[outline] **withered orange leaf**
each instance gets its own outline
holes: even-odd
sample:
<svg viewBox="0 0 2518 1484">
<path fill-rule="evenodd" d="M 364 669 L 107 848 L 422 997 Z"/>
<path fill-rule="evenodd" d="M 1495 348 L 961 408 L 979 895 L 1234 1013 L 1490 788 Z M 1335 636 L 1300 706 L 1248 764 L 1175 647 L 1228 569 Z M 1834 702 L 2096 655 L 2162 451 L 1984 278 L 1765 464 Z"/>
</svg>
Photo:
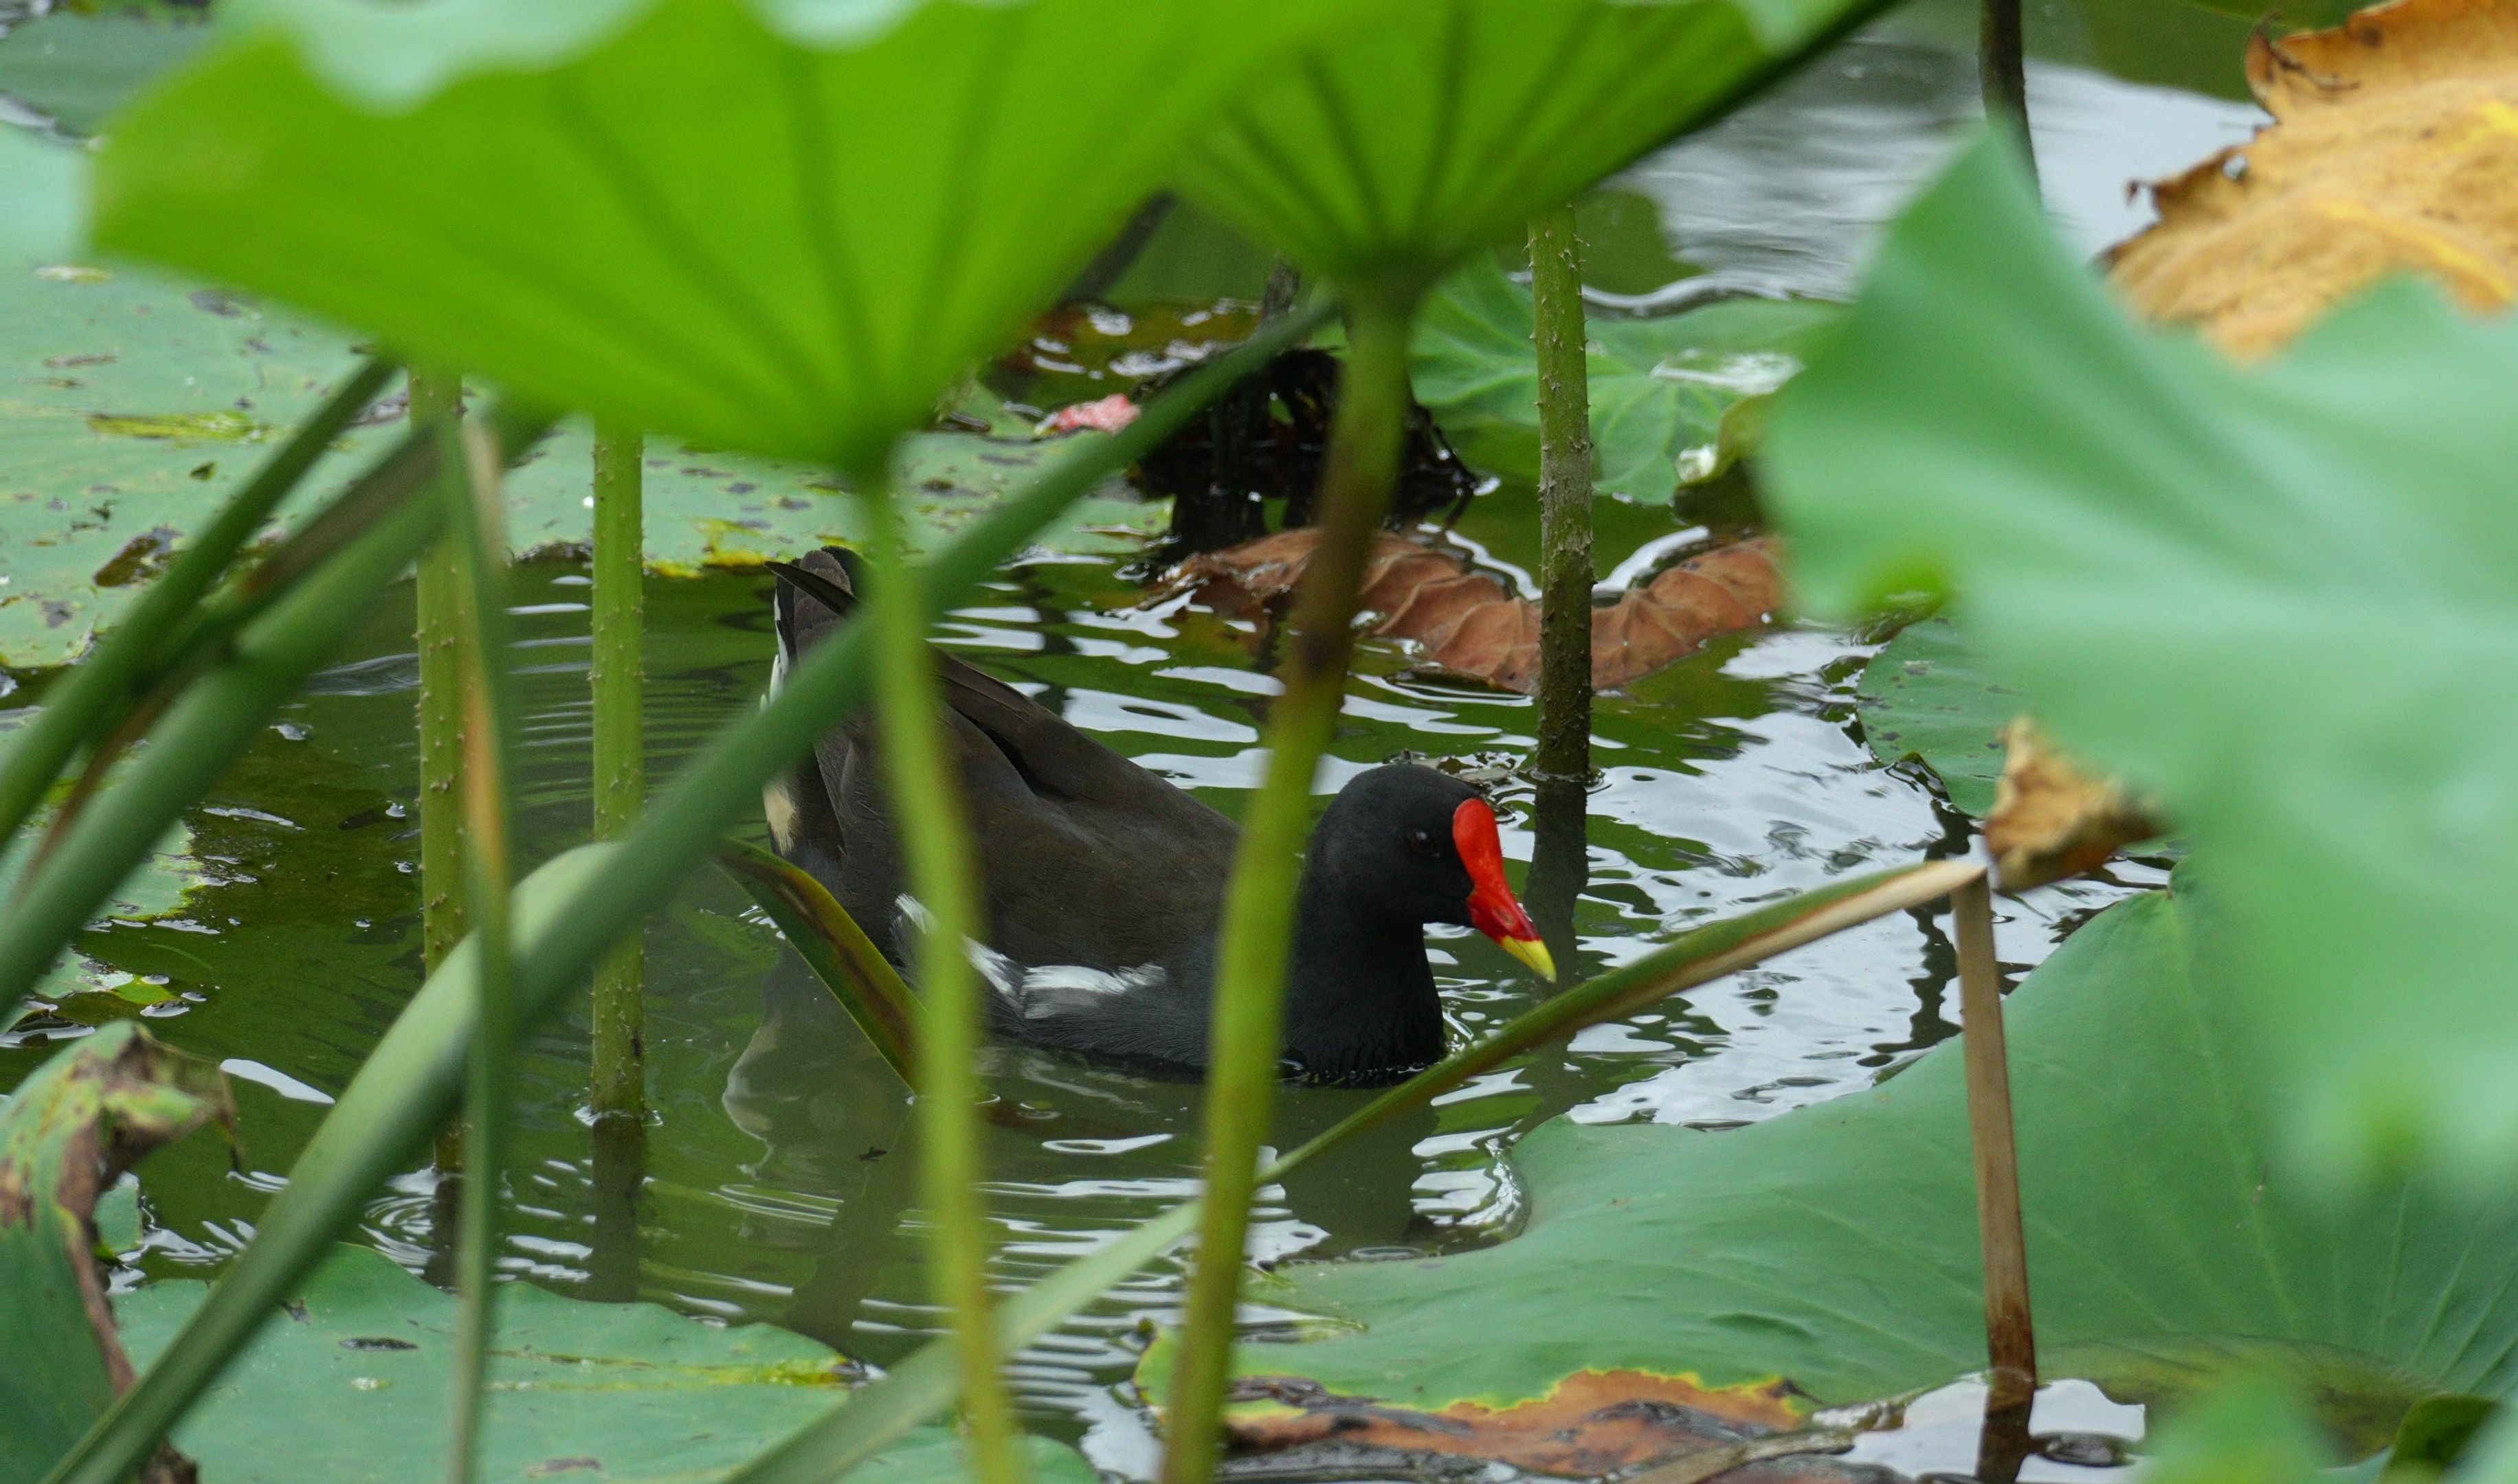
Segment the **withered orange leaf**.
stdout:
<svg viewBox="0 0 2518 1484">
<path fill-rule="evenodd" d="M 1228 1435 L 1239 1447 L 1272 1450 L 1329 1441 L 1357 1448 L 1487 1459 L 1540 1473 L 1589 1477 L 1718 1449 L 1743 1439 L 1786 1433 L 1802 1425 L 1808 1403 L 1784 1380 L 1711 1388 L 1690 1376 L 1665 1376 L 1639 1371 L 1581 1371 L 1565 1378 L 1545 1396 L 1498 1407 L 1465 1400 L 1433 1412 L 1329 1392 L 1298 1377 L 1255 1377 L 1237 1381 L 1226 1418 Z M 1848 1477 L 1843 1470 L 1811 1461 L 1810 1478 Z"/>
<path fill-rule="evenodd" d="M 1461 557 L 1396 534 L 1382 533 L 1366 571 L 1362 607 L 1379 617 L 1372 634 L 1414 642 L 1433 667 L 1525 694 L 1535 691 L 1539 674 L 1539 608 L 1493 575 L 1473 571 Z M 1618 688 L 1690 655 L 1711 637 L 1758 626 L 1784 599 L 1775 540 L 1759 535 L 1684 560 L 1592 614 L 1592 684 L 1597 691 Z M 1317 529 L 1301 528 L 1194 558 L 1180 568 L 1175 584 L 1195 587 L 1204 602 L 1228 612 L 1267 610 L 1292 591 L 1319 542 Z"/>
<path fill-rule="evenodd" d="M 2410 271 L 2432 276 L 2470 309 L 2497 310 L 2518 297 L 2518 0 L 2397 0 L 2354 14 L 2340 26 L 2276 40 L 2259 31 L 2245 61 L 2251 88 L 2275 120 L 2246 145 L 2229 148 L 2152 189 L 2161 221 L 2110 252 L 2113 277 L 2135 307 L 2153 320 L 2194 323 L 2221 348 L 2244 358 L 2277 349 L 2328 309 L 2386 274 Z"/>
<path fill-rule="evenodd" d="M 2057 748 L 2030 717 L 2019 716 L 2002 732 L 2007 753 L 1994 808 L 1985 821 L 1985 840 L 1995 858 L 1999 882 L 2004 891 L 2020 891 L 2094 869 L 2122 846 L 2157 836 L 2163 830 L 2152 815 L 2112 779 L 2094 777 Z"/>
</svg>

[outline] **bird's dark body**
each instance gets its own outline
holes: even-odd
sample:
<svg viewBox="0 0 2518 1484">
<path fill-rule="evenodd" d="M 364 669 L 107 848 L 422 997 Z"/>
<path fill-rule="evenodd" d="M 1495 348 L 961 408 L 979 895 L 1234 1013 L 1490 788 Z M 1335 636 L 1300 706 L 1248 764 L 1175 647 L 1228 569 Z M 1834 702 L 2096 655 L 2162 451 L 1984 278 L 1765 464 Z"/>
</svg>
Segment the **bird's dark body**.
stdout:
<svg viewBox="0 0 2518 1484">
<path fill-rule="evenodd" d="M 1221 901 L 1238 837 L 1233 823 L 1178 787 L 1103 745 L 1022 694 L 951 656 L 939 656 L 949 740 L 966 789 L 983 890 L 992 1024 L 1007 1038 L 1180 1072 L 1203 1067 Z M 1324 1081 L 1374 1081 L 1437 1060 L 1445 1050 L 1441 1005 L 1422 941 L 1425 922 L 1466 922 L 1467 871 L 1450 852 L 1452 812 L 1475 790 L 1433 769 L 1397 765 L 1369 771 L 1339 794 L 1317 828 L 1297 897 L 1284 1048 L 1290 1071 Z M 904 869 L 882 775 L 874 717 L 862 712 L 823 740 L 771 800 L 779 849 L 819 877 L 889 957 L 907 966 Z M 779 586 L 777 626 L 788 662 L 838 623 L 830 605 L 789 579 Z M 845 604 L 851 578 L 833 552 L 815 552 L 801 564 L 816 591 Z"/>
</svg>

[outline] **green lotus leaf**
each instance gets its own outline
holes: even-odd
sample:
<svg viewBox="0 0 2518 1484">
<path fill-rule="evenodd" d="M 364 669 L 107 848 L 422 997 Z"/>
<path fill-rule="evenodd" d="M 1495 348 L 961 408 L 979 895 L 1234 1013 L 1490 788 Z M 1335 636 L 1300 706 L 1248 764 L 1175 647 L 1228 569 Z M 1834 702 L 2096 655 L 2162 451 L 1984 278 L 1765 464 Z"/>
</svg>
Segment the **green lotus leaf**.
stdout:
<svg viewBox="0 0 2518 1484">
<path fill-rule="evenodd" d="M 209 32 L 198 9 L 152 5 L 98 12 L 65 9 L 14 25 L 0 40 L 0 93 L 49 118 L 58 130 L 88 135 L 158 72 L 192 56 Z"/>
<path fill-rule="evenodd" d="M 823 1410 L 854 1378 L 853 1368 L 822 1344 L 766 1325 L 707 1326 L 651 1303 L 608 1304 L 570 1299 L 518 1281 L 499 1289 L 480 1478 L 693 1482 L 716 1478 Z M 369 1248 L 338 1247 L 175 1431 L 176 1446 L 200 1463 L 202 1476 L 244 1484 L 321 1479 L 346 1484 L 391 1484 L 442 1471 L 456 1302 Z M 127 1343 L 143 1361 L 160 1351 L 206 1292 L 206 1284 L 179 1281 L 148 1286 L 115 1300 Z M 921 1428 L 869 1462 L 870 1477 L 900 1484 L 945 1484 L 967 1477 L 960 1439 L 942 1428 Z M 1076 1453 L 1041 1438 L 1027 1441 L 1031 1477 L 1053 1484 L 1090 1484 L 1097 1476 Z"/>
<path fill-rule="evenodd" d="M 2518 508 L 2507 496 L 2518 438 L 2496 391 L 2518 372 L 2518 325 L 2473 320 L 2419 285 L 2402 280 L 2345 308 L 2267 364 L 2241 369 L 2184 334 L 2139 328 L 2049 232 L 2010 157 L 1990 144 L 1968 153 L 1891 233 L 1865 294 L 1840 334 L 1781 399 L 1765 459 L 1769 500 L 1791 534 L 1801 598 L 1815 613 L 1840 615 L 1900 589 L 1945 589 L 1965 642 L 2077 756 L 2159 801 L 2226 898 L 2214 948 L 2282 1053 L 2269 1065 L 2296 1117 L 2293 1135 L 2330 1170 L 2363 1172 L 2420 1151 L 2477 1182 L 2506 1184 L 2518 1145 L 2518 997 L 2509 994 L 2518 855 L 2518 693 L 2497 678 L 2518 671 Z"/>
<path fill-rule="evenodd" d="M 1743 298 L 1715 303 L 1670 317 L 1640 319 L 1594 318 L 1589 321 L 1588 391 L 1598 492 L 1650 502 L 1666 501 L 1680 484 L 1682 461 L 1712 470 L 1727 413 L 1748 398 L 1769 394 L 1789 378 L 1841 308 L 1822 302 Z M 1474 466 L 1535 479 L 1538 471 L 1538 385 L 1531 294 L 1484 258 L 1451 276 L 1420 311 L 1412 344 L 1411 372 L 1416 393 Z"/>
<path fill-rule="evenodd" d="M 1859 679 L 1856 692 L 1867 746 L 1883 763 L 1914 758 L 1939 777 L 1952 804 L 1978 819 L 1991 811 L 2006 755 L 1998 734 L 2023 710 L 2016 694 L 1986 678 L 1981 664 L 1947 619 L 1928 618 L 1908 625 L 1870 661 Z"/>
<path fill-rule="evenodd" d="M 388 7 L 349 0 L 238 0 L 208 52 L 120 116 L 97 168 L 96 233 L 100 246 L 281 297 L 369 333 L 411 359 L 475 371 L 529 396 L 723 447 L 862 469 L 928 417 L 970 363 L 1008 340 L 1171 169 L 1179 147 L 1252 69 L 1339 11 L 1329 0 L 1226 4 L 1211 0 L 586 0 L 530 7 L 472 0 Z"/>
<path fill-rule="evenodd" d="M 33 669 L 75 659 L 274 445 L 355 363 L 347 338 L 267 301 L 130 272 L 0 262 L 0 321 L 12 326 L 12 360 L 0 369 L 0 664 Z M 671 575 L 748 566 L 858 533 L 858 516 L 825 469 L 655 439 L 647 448 L 645 546 L 650 571 Z M 923 547 L 985 508 L 1063 449 L 1063 441 L 1038 439 L 982 393 L 962 404 L 990 422 L 988 432 L 920 431 L 902 442 L 897 455 L 913 543 Z M 520 555 L 583 548 L 590 537 L 590 433 L 572 421 L 539 448 L 507 480 L 508 537 Z M 1059 550 L 1132 550 L 1120 529 L 1150 526 L 1160 514 L 1113 481 L 1042 539 Z M 384 449 L 401 425 L 387 417 L 378 426 L 354 429 L 309 482 L 324 490 Z M 288 530 L 315 502 L 303 493 L 281 508 L 276 529 Z M 0 129 L 1 171 L 13 132 Z"/>
<path fill-rule="evenodd" d="M 1253 1299 L 1325 1317 L 1326 1339 L 1242 1346 L 1236 1370 L 1254 1378 L 1242 1416 L 1261 1425 L 1285 1409 L 1436 1413 L 1478 1423 L 1561 1393 L 1577 1378 L 1625 1378 L 1647 1398 L 1657 1378 L 1715 1396 L 1760 1387 L 1792 1413 L 1897 1396 L 1983 1369 L 1986 1363 L 1974 1187 L 1961 1047 L 1949 1042 L 1874 1087 L 1728 1132 L 1551 1121 L 1512 1154 L 1530 1216 L 1523 1232 L 1495 1248 L 1437 1258 L 1295 1266 Z M 2518 1242 L 2518 1199 L 2482 1202 L 2409 1181 L 2338 1200 L 2327 1185 L 2269 1159 L 2279 1111 L 2265 1079 L 2269 1047 L 2255 1017 L 2199 969 L 2192 942 L 2220 903 L 2182 878 L 2176 892 L 2132 898 L 2080 928 L 2007 999 L 2032 1303 L 2047 1376 L 2091 1378 L 2128 1401 L 2165 1403 L 2236 1370 L 2280 1373 L 2318 1393 L 2326 1424 L 2357 1458 L 2385 1446 L 2410 1403 L 2433 1390 L 2505 1396 L 2518 1388 L 2518 1291 L 2499 1262 L 2475 1260 Z"/>
<path fill-rule="evenodd" d="M 1870 0 L 1416 0 L 1373 15 L 1349 32 L 1310 43 L 1247 96 L 1190 152 L 1182 188 L 1235 227 L 1349 288 L 1412 295 L 1470 253 L 1519 232 L 1533 214 L 1555 205 L 1681 130 L 1714 118 L 1773 73 L 1876 7 Z"/>
</svg>

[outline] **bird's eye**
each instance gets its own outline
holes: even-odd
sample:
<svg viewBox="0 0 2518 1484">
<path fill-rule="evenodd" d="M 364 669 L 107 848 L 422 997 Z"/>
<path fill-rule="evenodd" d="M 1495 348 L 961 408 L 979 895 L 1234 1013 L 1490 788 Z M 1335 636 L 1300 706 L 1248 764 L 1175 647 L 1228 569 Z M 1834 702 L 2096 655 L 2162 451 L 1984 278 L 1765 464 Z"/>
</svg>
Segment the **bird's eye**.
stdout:
<svg viewBox="0 0 2518 1484">
<path fill-rule="evenodd" d="M 1408 835 L 1407 842 L 1411 852 L 1421 857 L 1430 859 L 1436 856 L 1437 852 L 1432 836 L 1424 830 L 1412 830 Z"/>
</svg>

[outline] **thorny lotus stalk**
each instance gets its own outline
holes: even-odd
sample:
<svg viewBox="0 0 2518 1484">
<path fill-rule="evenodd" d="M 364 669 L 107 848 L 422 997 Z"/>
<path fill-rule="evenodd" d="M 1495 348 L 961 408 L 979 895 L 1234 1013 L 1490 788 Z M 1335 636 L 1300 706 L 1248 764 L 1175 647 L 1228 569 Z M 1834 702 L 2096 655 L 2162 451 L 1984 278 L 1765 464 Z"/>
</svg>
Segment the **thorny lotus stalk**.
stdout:
<svg viewBox="0 0 2518 1484">
<path fill-rule="evenodd" d="M 983 937 L 971 838 L 952 748 L 940 723 L 941 693 L 927 636 L 928 603 L 906 560 L 899 503 L 882 470 L 857 476 L 869 523 L 881 759 L 899 827 L 908 887 L 925 910 L 926 920 L 915 957 L 923 1015 L 918 1038 L 917 1103 L 924 1152 L 919 1170 L 923 1201 L 933 1227 L 933 1287 L 951 1317 L 972 1441 L 973 1475 L 983 1484 L 1011 1484 L 1022 1476 L 1018 1432 L 1002 1378 L 987 1273 L 989 1247 L 981 1183 L 984 1166 L 977 1065 L 982 1020 L 978 980 L 965 946 Z"/>
<path fill-rule="evenodd" d="M 468 930 L 459 782 L 463 703 L 459 644 L 466 627 L 465 587 L 456 534 L 448 531 L 422 556 L 415 573 L 416 631 L 419 867 L 423 967 L 433 974 Z M 461 377 L 414 367 L 410 374 L 408 417 L 415 431 L 461 416 Z M 456 1123 L 439 1133 L 435 1163 L 442 1176 L 454 1175 L 462 1166 L 461 1129 Z M 440 482 L 460 477 L 441 461 Z"/>
<path fill-rule="evenodd" d="M 1227 890 L 1218 949 L 1203 1112 L 1205 1203 L 1198 1251 L 1186 1297 L 1180 1377 L 1166 1418 L 1165 1484 L 1202 1484 L 1213 1470 L 1259 1147 L 1269 1131 L 1279 1077 L 1284 992 L 1300 850 L 1311 816 L 1313 780 L 1339 711 L 1364 564 L 1391 500 L 1409 394 L 1407 357 L 1414 292 L 1348 296 L 1349 350 L 1319 501 L 1322 539 L 1303 581 L 1284 647 L 1283 691 L 1270 710 L 1266 779 L 1244 811 L 1241 838 Z"/>
<path fill-rule="evenodd" d="M 469 1046 L 467 1189 L 461 1204 L 456 1278 L 460 1301 L 455 1351 L 448 1480 L 467 1484 L 477 1476 L 497 1278 L 499 1193 L 510 1140 L 514 1045 L 518 1035 L 510 921 L 512 737 L 504 528 L 500 502 L 501 456 L 486 427 L 449 420 L 441 424 L 448 532 L 439 549 L 453 551 L 463 585 L 457 654 L 461 683 L 462 840 L 478 967 L 475 984 L 477 1032 Z"/>
<path fill-rule="evenodd" d="M 645 787 L 643 705 L 643 438 L 636 429 L 600 423 L 594 442 L 590 686 L 592 710 L 593 839 L 604 842 L 627 834 L 643 802 Z M 593 988 L 590 1105 L 597 1120 L 644 1120 L 646 1109 L 643 1055 L 645 954 L 642 933 L 634 929 L 596 965 Z"/>
<path fill-rule="evenodd" d="M 1587 339 L 1583 302 L 1581 249 L 1570 203 L 1535 219 L 1530 239 L 1541 448 L 1541 622 L 1538 742 L 1530 768 L 1538 786 L 1535 850 L 1527 893 L 1532 913 L 1556 959 L 1572 967 L 1578 960 L 1572 914 L 1587 873 L 1586 815 L 1591 719 L 1591 597 L 1595 579 L 1590 436 L 1587 398 Z"/>
</svg>

